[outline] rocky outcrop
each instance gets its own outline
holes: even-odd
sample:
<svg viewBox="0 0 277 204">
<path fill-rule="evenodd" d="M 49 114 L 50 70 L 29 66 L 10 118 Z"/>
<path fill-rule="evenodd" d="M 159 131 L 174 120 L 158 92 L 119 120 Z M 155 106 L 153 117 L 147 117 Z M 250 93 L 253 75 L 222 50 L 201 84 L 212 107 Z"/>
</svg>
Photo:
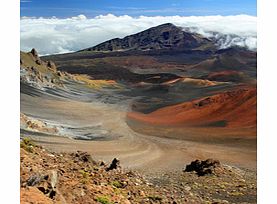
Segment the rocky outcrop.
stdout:
<svg viewBox="0 0 277 204">
<path fill-rule="evenodd" d="M 36 51 L 34 47 L 30 52 L 33 56 L 33 57 L 38 58 L 38 56 L 39 56 L 37 51 Z"/>
<path fill-rule="evenodd" d="M 20 52 L 20 80 L 22 83 L 26 83 L 34 87 L 41 89 L 48 87 L 54 88 L 57 87 L 63 87 L 63 83 L 62 81 L 64 77 L 64 74 L 60 73 L 57 72 L 55 64 L 51 61 L 44 61 L 40 59 L 36 50 L 32 49 L 29 53 Z"/>
</svg>

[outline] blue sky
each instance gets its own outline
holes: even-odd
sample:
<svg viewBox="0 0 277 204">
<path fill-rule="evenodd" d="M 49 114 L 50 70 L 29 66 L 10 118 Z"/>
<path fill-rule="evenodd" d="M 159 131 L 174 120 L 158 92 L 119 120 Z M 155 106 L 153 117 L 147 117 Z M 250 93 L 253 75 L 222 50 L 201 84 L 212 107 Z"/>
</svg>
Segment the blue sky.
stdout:
<svg viewBox="0 0 277 204">
<path fill-rule="evenodd" d="M 105 15 L 111 13 L 115 15 L 146 16 L 166 16 L 173 15 L 190 16 L 195 15 L 195 16 L 218 15 L 228 15 L 247 14 L 256 16 L 257 9 L 256 8 L 257 0 L 20 0 L 21 4 L 20 11 L 21 9 L 21 16 L 48 17 L 55 16 L 59 18 L 65 18 L 82 14 L 86 15 L 88 17 L 94 17 L 98 15 Z"/>
</svg>

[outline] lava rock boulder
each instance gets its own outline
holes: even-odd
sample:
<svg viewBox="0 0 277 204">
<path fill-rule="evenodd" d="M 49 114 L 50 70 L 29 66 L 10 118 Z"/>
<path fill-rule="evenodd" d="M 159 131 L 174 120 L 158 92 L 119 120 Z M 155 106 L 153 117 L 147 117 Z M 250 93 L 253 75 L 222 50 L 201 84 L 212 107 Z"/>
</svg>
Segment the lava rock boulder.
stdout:
<svg viewBox="0 0 277 204">
<path fill-rule="evenodd" d="M 192 161 L 190 164 L 186 165 L 183 171 L 186 172 L 191 172 L 195 171 L 196 172 L 198 176 L 204 176 L 209 174 L 213 174 L 215 173 L 215 169 L 220 167 L 221 166 L 219 160 L 209 159 L 201 161 L 199 160 Z"/>
</svg>

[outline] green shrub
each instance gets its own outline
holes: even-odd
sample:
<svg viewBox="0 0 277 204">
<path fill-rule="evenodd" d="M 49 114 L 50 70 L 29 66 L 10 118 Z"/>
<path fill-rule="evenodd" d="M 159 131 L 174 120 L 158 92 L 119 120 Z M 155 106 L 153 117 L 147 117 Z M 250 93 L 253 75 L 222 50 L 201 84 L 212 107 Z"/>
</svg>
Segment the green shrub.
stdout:
<svg viewBox="0 0 277 204">
<path fill-rule="evenodd" d="M 160 201 L 163 199 L 160 197 L 155 195 L 152 195 L 148 196 L 149 199 L 155 201 Z"/>
<path fill-rule="evenodd" d="M 36 147 L 36 146 L 31 138 L 25 137 L 24 137 L 20 143 L 20 147 L 22 148 L 28 152 L 33 153 L 33 148 Z"/>
<path fill-rule="evenodd" d="M 113 204 L 107 196 L 101 196 L 97 197 L 96 201 L 102 204 Z"/>
<path fill-rule="evenodd" d="M 123 184 L 121 182 L 117 181 L 114 181 L 110 184 L 113 186 L 117 188 L 123 188 Z"/>
<path fill-rule="evenodd" d="M 80 172 L 82 176 L 81 183 L 85 184 L 86 182 L 87 184 L 90 178 L 90 173 L 84 170 L 80 170 L 79 172 Z"/>
</svg>

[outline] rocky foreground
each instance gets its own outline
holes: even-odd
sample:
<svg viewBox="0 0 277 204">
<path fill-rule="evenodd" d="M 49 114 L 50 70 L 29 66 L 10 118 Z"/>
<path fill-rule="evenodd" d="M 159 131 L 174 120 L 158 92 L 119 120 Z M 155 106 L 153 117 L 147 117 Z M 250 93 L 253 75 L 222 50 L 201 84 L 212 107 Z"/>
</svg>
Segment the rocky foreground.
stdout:
<svg viewBox="0 0 277 204">
<path fill-rule="evenodd" d="M 84 152 L 60 153 L 50 152 L 42 147 L 35 144 L 28 138 L 23 138 L 21 142 L 20 171 L 21 181 L 20 180 L 21 189 L 21 203 L 41 203 L 45 204 L 50 203 L 100 203 L 104 204 L 121 203 L 256 203 L 256 173 L 221 164 L 219 161 L 210 159 L 203 161 L 196 160 L 191 163 L 186 165 L 183 171 L 164 174 L 146 175 L 121 168 L 119 159 L 114 159 L 109 165 L 102 161 L 96 161 L 88 154 Z"/>
</svg>

